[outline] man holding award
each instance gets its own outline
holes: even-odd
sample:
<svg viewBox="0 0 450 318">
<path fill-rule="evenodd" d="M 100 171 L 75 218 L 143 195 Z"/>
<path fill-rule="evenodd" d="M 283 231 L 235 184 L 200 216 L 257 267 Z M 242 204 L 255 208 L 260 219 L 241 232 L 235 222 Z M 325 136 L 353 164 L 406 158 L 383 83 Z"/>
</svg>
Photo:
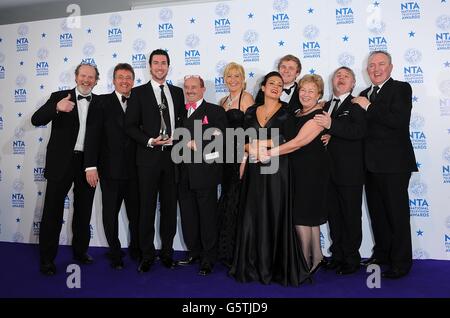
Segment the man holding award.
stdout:
<svg viewBox="0 0 450 318">
<path fill-rule="evenodd" d="M 148 83 L 133 89 L 126 113 L 125 122 L 126 133 L 137 142 L 136 163 L 137 163 L 140 195 L 139 240 L 142 253 L 142 258 L 137 271 L 142 272 L 148 272 L 156 259 L 154 240 L 154 225 L 158 194 L 160 203 L 160 226 L 159 231 L 161 239 L 161 250 L 159 255 L 163 265 L 168 268 L 173 268 L 176 264 L 173 260 L 173 240 L 176 233 L 177 215 L 177 202 L 175 166 L 171 159 L 172 140 L 171 136 L 176 127 L 180 125 L 180 119 L 185 116 L 184 98 L 182 89 L 165 82 L 169 70 L 170 60 L 168 53 L 158 48 L 150 54 L 149 60 L 151 79 Z"/>
</svg>

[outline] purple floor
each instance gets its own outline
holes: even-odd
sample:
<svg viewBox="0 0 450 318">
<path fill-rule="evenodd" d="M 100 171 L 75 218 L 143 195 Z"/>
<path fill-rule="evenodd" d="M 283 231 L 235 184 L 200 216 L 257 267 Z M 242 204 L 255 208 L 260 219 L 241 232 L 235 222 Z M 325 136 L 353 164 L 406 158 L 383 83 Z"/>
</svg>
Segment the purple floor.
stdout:
<svg viewBox="0 0 450 318">
<path fill-rule="evenodd" d="M 347 276 L 338 276 L 334 272 L 319 270 L 314 279 L 314 283 L 295 288 L 287 288 L 276 284 L 264 285 L 257 283 L 239 283 L 227 276 L 226 268 L 217 264 L 212 274 L 205 277 L 199 276 L 197 265 L 169 270 L 157 262 L 148 273 L 140 274 L 136 271 L 137 264 L 126 256 L 124 260 L 125 268 L 120 271 L 111 269 L 105 254 L 108 249 L 90 247 L 89 252 L 95 259 L 94 264 L 81 266 L 81 288 L 69 289 L 65 283 L 69 275 L 66 271 L 67 266 L 72 263 L 70 246 L 60 246 L 56 262 L 57 274 L 49 278 L 39 273 L 38 245 L 0 242 L 0 253 L 2 257 L 0 264 L 0 298 L 79 298 L 116 298 L 230 298 L 397 298 L 450 298 L 450 261 L 416 260 L 409 275 L 399 280 L 381 280 L 381 288 L 369 289 L 365 283 L 369 274 L 362 269 L 358 273 Z M 184 253 L 176 252 L 174 258 L 182 258 Z"/>
</svg>

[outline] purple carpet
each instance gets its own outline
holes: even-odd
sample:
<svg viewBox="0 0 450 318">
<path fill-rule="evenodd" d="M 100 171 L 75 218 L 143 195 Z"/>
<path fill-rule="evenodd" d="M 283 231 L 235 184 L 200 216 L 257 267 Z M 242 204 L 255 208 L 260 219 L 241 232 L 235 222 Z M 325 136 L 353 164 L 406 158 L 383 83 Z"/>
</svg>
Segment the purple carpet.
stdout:
<svg viewBox="0 0 450 318">
<path fill-rule="evenodd" d="M 227 276 L 227 269 L 218 263 L 211 275 L 205 277 L 197 275 L 198 265 L 179 267 L 172 270 L 164 268 L 158 261 L 148 273 L 141 274 L 136 271 L 137 264 L 125 255 L 125 268 L 120 271 L 111 269 L 106 255 L 107 249 L 90 247 L 89 252 L 94 258 L 94 264 L 81 266 L 81 288 L 67 288 L 66 281 L 69 275 L 66 271 L 67 266 L 73 263 L 71 249 L 67 246 L 60 246 L 56 260 L 57 274 L 51 277 L 42 276 L 39 271 L 38 245 L 0 242 L 0 253 L 2 257 L 0 264 L 0 298 L 114 298 L 118 297 L 123 298 L 392 298 L 450 298 L 450 261 L 415 260 L 409 276 L 396 280 L 381 279 L 381 288 L 368 289 L 366 282 L 368 275 L 363 268 L 358 273 L 347 276 L 338 276 L 334 272 L 321 270 L 315 275 L 313 284 L 306 284 L 297 288 L 285 287 L 276 284 L 264 285 L 257 283 L 239 283 Z M 175 252 L 175 259 L 184 257 L 184 252 Z"/>
</svg>

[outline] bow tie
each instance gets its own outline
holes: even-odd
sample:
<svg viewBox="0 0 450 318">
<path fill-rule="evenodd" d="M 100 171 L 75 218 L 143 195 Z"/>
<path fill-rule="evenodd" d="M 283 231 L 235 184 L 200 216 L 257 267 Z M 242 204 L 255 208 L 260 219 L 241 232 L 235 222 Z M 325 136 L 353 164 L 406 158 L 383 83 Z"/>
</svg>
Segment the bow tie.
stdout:
<svg viewBox="0 0 450 318">
<path fill-rule="evenodd" d="M 283 91 L 288 95 L 290 95 L 292 90 L 295 86 L 294 84 L 293 86 L 292 86 L 289 88 L 284 88 Z"/>
<path fill-rule="evenodd" d="M 194 102 L 189 102 L 191 103 L 187 103 L 185 106 L 186 110 L 188 110 L 192 108 L 194 111 L 197 107 L 197 104 Z"/>
<path fill-rule="evenodd" d="M 127 97 L 123 95 L 121 97 L 122 103 L 124 103 L 128 101 L 129 97 Z"/>
<path fill-rule="evenodd" d="M 85 99 L 89 102 L 91 101 L 92 97 L 92 95 L 85 96 L 81 95 L 78 95 L 77 100 L 80 100 Z"/>
</svg>

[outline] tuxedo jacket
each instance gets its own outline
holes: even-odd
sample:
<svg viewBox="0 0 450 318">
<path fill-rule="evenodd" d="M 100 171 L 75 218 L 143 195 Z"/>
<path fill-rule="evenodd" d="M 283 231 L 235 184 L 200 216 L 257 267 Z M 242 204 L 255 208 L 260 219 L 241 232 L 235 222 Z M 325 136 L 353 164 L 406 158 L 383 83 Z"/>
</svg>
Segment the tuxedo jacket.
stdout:
<svg viewBox="0 0 450 318">
<path fill-rule="evenodd" d="M 354 97 L 350 94 L 340 105 L 338 109 L 333 112 L 331 126 L 327 133 L 332 136 L 327 146 L 327 150 L 331 158 L 331 178 L 335 184 L 348 186 L 353 185 L 360 185 L 364 184 L 365 169 L 364 168 L 364 158 L 363 139 L 366 134 L 367 126 L 365 116 L 365 111 L 358 105 L 351 102 Z M 329 101 L 325 103 L 324 108 L 327 112 L 333 102 Z"/>
<path fill-rule="evenodd" d="M 417 167 L 414 153 L 410 138 L 409 126 L 412 106 L 412 89 L 409 83 L 395 80 L 391 78 L 382 86 L 375 99 L 368 108 L 366 115 L 368 127 L 367 128 L 367 136 L 365 140 L 365 162 L 367 170 L 374 173 L 399 173 L 417 171 Z M 361 92 L 361 96 L 367 97 L 370 87 Z"/>
<path fill-rule="evenodd" d="M 287 105 L 287 108 L 290 113 L 293 114 L 297 113 L 301 108 L 302 110 L 302 106 L 299 99 L 299 89 L 297 84 L 295 84 L 294 92 L 293 92 L 290 100 L 289 103 L 283 103 L 283 105 Z M 255 100 L 255 104 L 261 105 L 264 104 L 264 94 L 262 90 L 260 89 L 257 94 Z"/>
<path fill-rule="evenodd" d="M 47 147 L 45 170 L 44 174 L 45 178 L 57 181 L 61 180 L 71 167 L 73 158 L 73 153 L 79 130 L 79 119 L 78 112 L 75 89 L 70 90 L 65 90 L 52 93 L 48 101 L 33 114 L 31 121 L 34 126 L 41 126 L 52 122 L 51 134 Z M 69 93 L 71 96 L 70 100 L 76 104 L 71 112 L 56 112 L 56 106 L 59 101 L 67 96 Z M 86 122 L 87 127 L 90 123 L 92 110 L 99 101 L 99 97 L 92 93 L 92 99 L 89 104 Z"/>
<path fill-rule="evenodd" d="M 125 122 L 125 113 L 115 91 L 110 94 L 100 95 L 100 103 L 97 103 L 91 110 L 91 116 L 89 125 L 87 125 L 84 149 L 85 167 L 96 167 L 101 178 L 124 180 L 137 177 L 136 170 L 136 144 L 125 132 L 124 126 Z"/>
<path fill-rule="evenodd" d="M 187 114 L 183 119 L 183 127 L 189 130 L 192 139 L 196 140 L 197 152 L 202 154 L 202 163 L 194 163 L 195 153 L 191 150 L 191 163 L 181 163 L 180 168 L 187 171 L 189 181 L 190 189 L 203 189 L 216 186 L 221 183 L 223 166 L 220 162 L 224 162 L 224 153 L 223 149 L 214 149 L 214 152 L 205 151 L 205 147 L 220 135 L 224 141 L 223 146 L 225 146 L 225 131 L 227 124 L 226 112 L 224 111 L 223 107 L 203 101 L 201 105 L 195 110 L 188 119 Z M 203 133 L 211 127 L 215 132 L 211 140 L 203 139 Z M 202 132 L 202 136 L 194 136 L 194 125 L 196 121 L 201 124 Z M 217 155 L 221 160 L 214 162 L 204 157 L 217 151 Z"/>
<path fill-rule="evenodd" d="M 144 85 L 133 88 L 131 94 L 130 98 L 127 103 L 128 104 L 125 116 L 125 132 L 137 143 L 136 160 L 137 165 L 148 166 L 153 166 L 157 165 L 160 157 L 160 152 L 157 148 L 147 147 L 149 139 L 158 137 L 161 125 L 161 119 L 158 104 L 150 81 Z M 184 105 L 184 96 L 181 88 L 168 84 L 169 89 L 173 100 L 175 117 L 175 128 L 179 127 L 181 123 L 181 119 L 185 116 L 186 111 Z"/>
</svg>

